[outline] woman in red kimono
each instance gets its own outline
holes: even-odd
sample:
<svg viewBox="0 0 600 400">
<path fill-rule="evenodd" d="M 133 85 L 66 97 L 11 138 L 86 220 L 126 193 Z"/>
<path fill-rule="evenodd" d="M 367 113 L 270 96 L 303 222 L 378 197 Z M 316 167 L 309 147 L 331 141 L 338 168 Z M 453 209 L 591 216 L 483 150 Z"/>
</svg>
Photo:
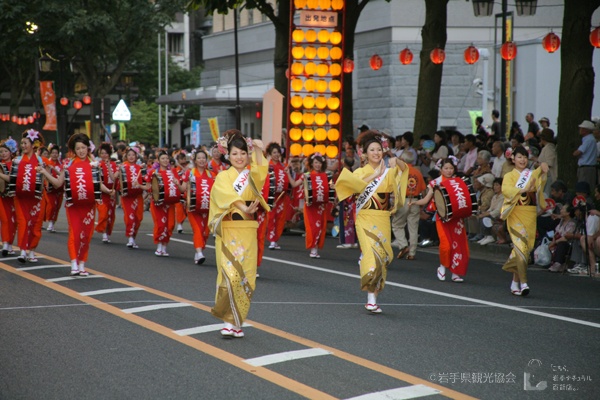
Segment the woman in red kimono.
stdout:
<svg viewBox="0 0 600 400">
<path fill-rule="evenodd" d="M 12 247 L 17 228 L 15 214 L 14 198 L 8 195 L 8 189 L 9 173 L 12 167 L 12 161 L 13 153 L 11 149 L 9 141 L 13 142 L 14 149 L 16 153 L 16 142 L 12 138 L 0 144 L 0 162 L 2 169 L 0 176 L 3 180 L 4 185 L 4 189 L 0 195 L 0 213 L 1 235 L 3 244 L 2 251 L 2 256 L 14 255 L 15 253 Z"/>
<path fill-rule="evenodd" d="M 161 257 L 170 257 L 166 250 L 175 225 L 175 204 L 180 201 L 181 195 L 181 189 L 179 179 L 177 175 L 171 168 L 169 154 L 163 150 L 158 157 L 159 167 L 149 172 L 146 178 L 147 182 L 152 184 L 152 188 L 154 200 L 151 202 L 150 209 L 154 223 L 154 230 L 153 235 L 155 244 L 157 244 L 157 249 L 155 255 Z"/>
<path fill-rule="evenodd" d="M 48 221 L 49 222 L 46 230 L 50 232 L 56 232 L 55 228 L 55 224 L 63 201 L 64 189 L 63 187 L 55 188 L 51 184 L 47 184 L 44 193 L 44 200 L 45 205 L 44 210 L 44 222 Z M 60 158 L 60 148 L 56 145 L 49 148 L 49 158 L 47 164 L 51 169 L 51 173 L 56 178 L 63 168 Z"/>
<path fill-rule="evenodd" d="M 102 194 L 102 202 L 98 204 L 98 217 L 95 231 L 102 234 L 102 239 L 103 243 L 110 243 L 110 236 L 114 227 L 116 212 L 116 196 L 111 196 L 107 194 Z M 112 153 L 112 145 L 109 143 L 103 143 L 99 146 L 98 155 L 100 159 L 99 167 L 102 172 L 102 182 L 109 190 L 116 189 L 115 185 L 118 175 L 118 168 L 116 163 L 109 158 Z"/>
<path fill-rule="evenodd" d="M 217 146 L 214 146 L 211 151 L 212 157 L 208 165 L 208 169 L 215 174 L 228 169 L 230 165 L 225 161 L 222 154 L 218 150 Z"/>
<path fill-rule="evenodd" d="M 326 235 L 327 221 L 326 211 L 328 202 L 334 199 L 329 198 L 329 178 L 325 171 L 327 166 L 323 157 L 320 153 L 314 153 L 309 157 L 308 162 L 310 172 L 304 174 L 305 195 L 304 214 L 304 221 L 306 234 L 305 239 L 306 248 L 310 250 L 310 258 L 319 258 L 318 249 L 323 247 Z"/>
<path fill-rule="evenodd" d="M 179 180 L 181 181 L 184 175 L 188 172 L 190 167 L 187 154 L 185 150 L 182 150 L 173 152 L 172 156 L 176 161 L 176 165 L 173 172 L 177 175 Z M 176 228 L 178 233 L 183 233 L 183 224 L 187 217 L 187 211 L 185 206 L 184 201 L 180 201 L 174 205 L 175 211 L 175 217 L 177 226 Z M 182 200 L 185 200 L 183 197 Z"/>
<path fill-rule="evenodd" d="M 102 201 L 100 192 L 115 196 L 115 190 L 106 188 L 100 180 L 97 162 L 93 161 L 91 142 L 86 134 L 81 133 L 71 136 L 67 144 L 69 151 L 75 155 L 68 161 L 58 177 L 51 176 L 50 170 L 38 165 L 37 169 L 44 177 L 57 188 L 65 184 L 66 198 L 66 212 L 69 228 L 68 249 L 71 262 L 71 276 L 87 276 L 90 274 L 84 269 L 88 258 L 89 246 L 93 235 L 96 206 L 96 201 Z"/>
<path fill-rule="evenodd" d="M 127 247 L 131 249 L 138 249 L 135 239 L 144 216 L 144 204 L 143 193 L 147 188 L 143 181 L 146 169 L 142 164 L 138 163 L 139 150 L 135 147 L 129 147 L 126 151 L 124 160 L 120 168 L 120 177 L 121 205 L 123 210 L 125 227 L 125 233 L 128 238 Z"/>
<path fill-rule="evenodd" d="M 182 178 L 182 190 L 188 194 L 188 217 L 193 233 L 193 237 L 195 252 L 194 261 L 197 265 L 204 263 L 205 259 L 203 252 L 209 232 L 208 219 L 210 204 L 210 192 L 214 183 L 214 174 L 207 170 L 208 158 L 208 154 L 202 150 L 197 150 L 193 156 L 193 168 L 186 170 Z M 196 201 L 191 201 L 193 197 Z"/>
</svg>

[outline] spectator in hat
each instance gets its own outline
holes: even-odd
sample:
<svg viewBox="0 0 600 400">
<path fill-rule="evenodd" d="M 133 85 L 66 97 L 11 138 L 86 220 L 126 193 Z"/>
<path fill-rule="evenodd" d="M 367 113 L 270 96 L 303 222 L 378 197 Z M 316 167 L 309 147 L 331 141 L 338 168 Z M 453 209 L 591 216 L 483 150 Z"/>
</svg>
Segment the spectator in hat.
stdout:
<svg viewBox="0 0 600 400">
<path fill-rule="evenodd" d="M 557 178 L 558 172 L 558 165 L 557 154 L 553 130 L 547 128 L 543 128 L 539 136 L 540 142 L 542 149 L 534 166 L 537 167 L 543 162 L 547 163 L 549 167 L 548 176 L 546 186 L 544 192 L 549 193 L 551 186 Z"/>
<path fill-rule="evenodd" d="M 540 123 L 541 129 L 540 131 L 546 128 L 549 128 L 550 124 L 550 122 L 548 118 L 546 117 L 542 117 L 538 122 Z"/>
<path fill-rule="evenodd" d="M 579 126 L 579 133 L 582 138 L 582 144 L 573 152 L 573 156 L 578 159 L 577 177 L 578 181 L 584 181 L 588 183 L 589 187 L 595 187 L 597 183 L 597 152 L 596 141 L 592 133 L 596 128 L 595 124 L 585 119 Z"/>
</svg>

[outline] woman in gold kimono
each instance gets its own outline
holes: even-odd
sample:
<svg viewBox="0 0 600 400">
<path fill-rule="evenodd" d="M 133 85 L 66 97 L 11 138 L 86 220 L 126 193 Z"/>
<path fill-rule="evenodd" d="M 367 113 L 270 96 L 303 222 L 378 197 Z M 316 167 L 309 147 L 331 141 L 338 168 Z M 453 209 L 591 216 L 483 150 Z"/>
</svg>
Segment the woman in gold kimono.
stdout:
<svg viewBox="0 0 600 400">
<path fill-rule="evenodd" d="M 534 170 L 528 169 L 528 151 L 522 146 L 518 146 L 511 152 L 515 168 L 504 176 L 502 187 L 502 192 L 504 196 L 504 201 L 501 212 L 501 218 L 507 221 L 508 230 L 513 244 L 513 249 L 507 261 L 502 268 L 506 271 L 512 273 L 513 277 L 510 289 L 513 295 L 522 296 L 527 296 L 530 291 L 527 278 L 527 268 L 529 256 L 534 246 L 536 231 L 537 208 L 545 209 L 546 203 L 543 191 L 547 176 L 548 166 L 545 162 Z"/>
<path fill-rule="evenodd" d="M 391 245 L 391 232 L 390 217 L 395 211 L 396 207 L 402 206 L 406 193 L 408 174 L 403 172 L 407 167 L 404 162 L 394 157 L 390 159 L 386 168 L 383 156 L 387 148 L 388 138 L 377 131 L 370 130 L 360 135 L 357 141 L 362 151 L 366 156 L 366 164 L 353 172 L 343 169 L 334 186 L 340 201 L 356 194 L 356 217 L 355 222 L 356 232 L 362 253 L 360 260 L 361 290 L 369 292 L 365 308 L 372 313 L 382 313 L 381 309 L 377 304 L 377 296 L 384 288 L 387 272 L 387 266 L 393 258 L 393 251 Z M 392 207 L 391 194 L 395 200 Z"/>
<path fill-rule="evenodd" d="M 231 167 L 217 175 L 210 196 L 209 224 L 215 236 L 216 258 L 218 271 L 215 304 L 212 310 L 213 315 L 223 320 L 225 324 L 220 333 L 225 337 L 242 338 L 244 334 L 241 328 L 248 313 L 255 286 L 257 267 L 257 231 L 258 225 L 254 215 L 261 205 L 268 213 L 269 209 L 260 191 L 268 174 L 268 163 L 262 152 L 262 141 L 247 139 L 238 130 L 228 130 L 218 141 L 219 151 L 223 154 L 228 154 Z"/>
</svg>

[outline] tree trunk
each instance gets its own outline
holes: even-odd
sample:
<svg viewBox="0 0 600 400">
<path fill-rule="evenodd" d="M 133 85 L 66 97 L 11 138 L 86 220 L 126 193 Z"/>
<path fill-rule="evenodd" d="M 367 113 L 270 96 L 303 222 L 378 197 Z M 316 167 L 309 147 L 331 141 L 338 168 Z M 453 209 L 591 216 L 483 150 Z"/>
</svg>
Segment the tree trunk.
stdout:
<svg viewBox="0 0 600 400">
<path fill-rule="evenodd" d="M 425 23 L 422 30 L 422 48 L 420 54 L 420 67 L 414 127 L 413 129 L 417 140 L 421 135 L 426 134 L 433 136 L 438 126 L 438 115 L 440 92 L 443 68 L 443 63 L 439 64 L 434 64 L 430 59 L 430 52 L 436 47 L 445 48 L 446 41 L 447 37 L 446 33 L 447 21 L 447 6 L 448 0 L 425 0 L 426 8 L 426 12 Z"/>
<path fill-rule="evenodd" d="M 274 82 L 275 88 L 284 96 L 283 111 L 284 118 L 282 120 L 283 126 L 287 127 L 287 119 L 286 121 L 288 98 L 288 80 L 286 76 L 286 70 L 288 67 L 289 41 L 289 33 L 290 27 L 289 23 L 290 5 L 290 1 L 279 1 L 277 5 L 278 9 L 279 22 L 274 24 L 276 33 L 275 36 L 274 63 Z"/>
<path fill-rule="evenodd" d="M 572 156 L 573 151 L 581 144 L 581 139 L 578 133 L 578 125 L 584 120 L 590 120 L 593 102 L 594 80 L 594 72 L 592 62 L 594 48 L 590 45 L 589 38 L 592 14 L 600 5 L 600 0 L 581 1 L 577 0 L 565 0 L 561 49 L 561 73 L 559 95 L 559 110 L 557 128 L 559 133 L 558 138 L 558 144 L 563 151 L 558 151 L 559 178 L 567 183 L 568 187 L 573 187 L 576 182 L 577 159 Z"/>
</svg>

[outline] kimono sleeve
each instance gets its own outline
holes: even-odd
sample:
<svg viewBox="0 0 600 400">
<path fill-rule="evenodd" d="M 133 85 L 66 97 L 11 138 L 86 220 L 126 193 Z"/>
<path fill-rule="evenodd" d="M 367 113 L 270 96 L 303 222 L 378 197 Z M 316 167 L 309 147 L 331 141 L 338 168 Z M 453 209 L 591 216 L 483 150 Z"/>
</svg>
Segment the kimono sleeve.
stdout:
<svg viewBox="0 0 600 400">
<path fill-rule="evenodd" d="M 218 174 L 212 187 L 210 196 L 211 200 L 211 215 L 213 212 L 213 204 L 217 209 L 215 213 L 219 210 L 224 211 L 228 210 L 231 206 L 231 205 L 237 201 L 243 201 L 242 197 L 238 195 L 236 191 L 233 188 L 233 183 L 231 175 L 227 170 L 219 174 Z"/>
<path fill-rule="evenodd" d="M 335 184 L 335 189 L 337 196 L 340 201 L 345 199 L 357 193 L 361 193 L 366 187 L 368 183 L 363 180 L 364 174 L 364 168 L 360 168 L 353 172 L 352 172 L 347 169 L 343 169 L 337 180 Z"/>
</svg>

